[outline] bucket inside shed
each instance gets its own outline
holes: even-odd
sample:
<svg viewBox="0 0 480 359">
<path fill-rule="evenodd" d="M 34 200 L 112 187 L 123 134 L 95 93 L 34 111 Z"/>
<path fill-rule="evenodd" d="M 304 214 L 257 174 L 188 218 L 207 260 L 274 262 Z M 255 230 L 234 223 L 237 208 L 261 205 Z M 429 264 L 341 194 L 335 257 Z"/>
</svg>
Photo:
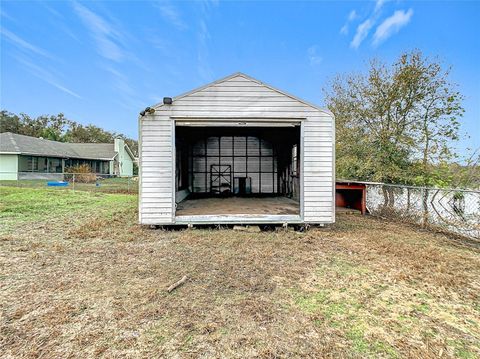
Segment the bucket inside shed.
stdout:
<svg viewBox="0 0 480 359">
<path fill-rule="evenodd" d="M 238 214 L 255 215 L 300 215 L 300 126 L 278 127 L 223 127 L 177 126 L 175 139 L 176 155 L 176 216 L 209 215 L 234 215 Z"/>
</svg>

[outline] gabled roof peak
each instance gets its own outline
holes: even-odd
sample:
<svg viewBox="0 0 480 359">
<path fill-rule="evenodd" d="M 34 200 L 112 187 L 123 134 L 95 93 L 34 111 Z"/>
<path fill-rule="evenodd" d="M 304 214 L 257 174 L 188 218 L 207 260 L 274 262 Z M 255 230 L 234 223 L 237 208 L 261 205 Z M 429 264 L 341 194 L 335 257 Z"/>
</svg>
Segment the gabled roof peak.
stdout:
<svg viewBox="0 0 480 359">
<path fill-rule="evenodd" d="M 203 90 L 207 88 L 230 80 L 236 77 L 240 76 L 251 81 L 268 88 L 271 90 L 281 94 L 306 105 L 323 112 L 329 115 L 334 116 L 331 112 L 316 105 L 308 102 L 286 92 L 278 89 L 255 78 L 242 72 L 236 72 L 229 75 L 202 86 L 189 91 L 180 95 L 173 97 L 173 101 L 177 100 L 192 94 Z M 164 106 L 162 102 L 150 107 L 157 108 Z"/>
</svg>

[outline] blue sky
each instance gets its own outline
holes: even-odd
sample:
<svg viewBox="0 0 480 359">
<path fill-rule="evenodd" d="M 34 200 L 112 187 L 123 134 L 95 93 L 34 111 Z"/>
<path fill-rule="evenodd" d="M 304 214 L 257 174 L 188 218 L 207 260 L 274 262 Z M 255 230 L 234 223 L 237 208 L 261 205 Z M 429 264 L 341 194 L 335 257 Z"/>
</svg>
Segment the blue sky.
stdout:
<svg viewBox="0 0 480 359">
<path fill-rule="evenodd" d="M 237 71 L 244 72 L 265 82 L 312 102 L 323 105 L 322 88 L 335 74 L 363 70 L 368 59 L 374 56 L 388 62 L 393 60 L 403 51 L 419 48 L 428 56 L 438 56 L 447 65 L 453 65 L 452 79 L 466 97 L 462 131 L 470 136 L 459 145 L 461 153 L 468 147 L 480 147 L 480 2 L 472 1 L 453 2 L 439 1 L 370 1 L 248 2 L 197 1 L 193 2 L 143 1 L 74 2 L 70 1 L 1 1 L 1 108 L 16 112 L 23 112 L 33 115 L 63 113 L 70 119 L 83 123 L 90 123 L 137 138 L 137 113 L 147 106 L 159 102 L 163 96 L 174 96 Z"/>
</svg>

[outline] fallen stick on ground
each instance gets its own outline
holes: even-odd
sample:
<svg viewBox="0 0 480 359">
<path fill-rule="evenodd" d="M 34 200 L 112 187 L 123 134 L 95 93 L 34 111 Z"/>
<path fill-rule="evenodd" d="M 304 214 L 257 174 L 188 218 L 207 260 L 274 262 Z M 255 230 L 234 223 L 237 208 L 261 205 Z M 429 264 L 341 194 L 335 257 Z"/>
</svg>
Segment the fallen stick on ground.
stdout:
<svg viewBox="0 0 480 359">
<path fill-rule="evenodd" d="M 169 286 L 167 290 L 169 293 L 176 289 L 176 288 L 180 286 L 187 281 L 187 276 L 183 276 L 180 280 L 173 284 Z"/>
</svg>

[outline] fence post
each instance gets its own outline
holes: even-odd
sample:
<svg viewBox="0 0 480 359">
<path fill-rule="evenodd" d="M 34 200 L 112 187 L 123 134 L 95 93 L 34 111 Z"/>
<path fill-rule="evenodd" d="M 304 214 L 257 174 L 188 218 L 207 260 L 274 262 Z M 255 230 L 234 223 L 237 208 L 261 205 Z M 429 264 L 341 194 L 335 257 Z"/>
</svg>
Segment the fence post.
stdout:
<svg viewBox="0 0 480 359">
<path fill-rule="evenodd" d="M 73 191 L 75 191 L 75 173 L 73 173 L 73 179 L 72 183 L 73 187 Z"/>
<path fill-rule="evenodd" d="M 422 227 L 424 227 L 425 228 L 428 224 L 428 197 L 429 193 L 427 188 L 423 188 L 422 199 L 423 212 L 422 217 Z"/>
<path fill-rule="evenodd" d="M 409 215 L 410 208 L 411 204 L 411 196 L 410 189 L 411 188 L 407 187 L 407 215 Z"/>
<path fill-rule="evenodd" d="M 130 175 L 127 180 L 127 193 L 130 193 Z"/>
<path fill-rule="evenodd" d="M 384 201 L 383 205 L 383 209 L 385 212 L 388 206 L 389 200 L 389 199 L 386 187 L 383 183 L 381 186 L 382 194 L 383 192 Z"/>
</svg>

